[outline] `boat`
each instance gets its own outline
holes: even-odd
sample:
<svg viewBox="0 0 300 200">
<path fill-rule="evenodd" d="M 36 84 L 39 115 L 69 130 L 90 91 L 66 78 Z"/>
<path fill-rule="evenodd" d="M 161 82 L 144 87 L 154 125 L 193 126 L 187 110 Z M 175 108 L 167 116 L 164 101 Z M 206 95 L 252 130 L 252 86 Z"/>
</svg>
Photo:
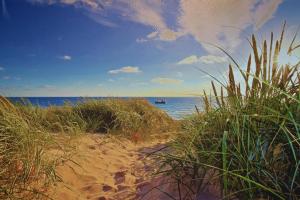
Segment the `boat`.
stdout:
<svg viewBox="0 0 300 200">
<path fill-rule="evenodd" d="M 156 99 L 155 102 L 155 104 L 166 104 L 166 100 L 164 99 Z"/>
</svg>

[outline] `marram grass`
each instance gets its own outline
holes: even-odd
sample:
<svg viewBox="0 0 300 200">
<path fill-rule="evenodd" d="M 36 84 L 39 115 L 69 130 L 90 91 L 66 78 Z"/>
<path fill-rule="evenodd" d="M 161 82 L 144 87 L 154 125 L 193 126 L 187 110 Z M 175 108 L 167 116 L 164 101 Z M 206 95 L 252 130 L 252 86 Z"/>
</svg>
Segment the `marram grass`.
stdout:
<svg viewBox="0 0 300 200">
<path fill-rule="evenodd" d="M 293 54 L 300 46 L 295 44 L 295 36 L 287 50 L 282 48 L 283 42 L 287 42 L 285 36 L 285 25 L 279 39 L 275 41 L 272 32 L 270 41 L 263 41 L 260 48 L 254 35 L 251 39 L 251 46 L 253 51 L 248 60 L 247 66 L 243 68 L 233 60 L 234 65 L 229 66 L 229 79 L 227 84 L 222 85 L 219 93 L 214 82 L 212 82 L 213 101 L 204 93 L 205 112 L 193 116 L 186 120 L 183 126 L 183 131 L 173 143 L 173 153 L 163 154 L 162 168 L 169 174 L 176 178 L 180 185 L 188 191 L 190 197 L 196 198 L 200 191 L 206 190 L 211 184 L 218 186 L 223 199 L 289 199 L 293 200 L 300 199 L 300 89 L 299 83 L 300 79 L 299 66 L 300 62 L 294 65 L 289 64 L 279 65 L 278 58 L 281 53 Z M 239 83 L 233 72 L 235 67 L 239 72 L 244 83 Z"/>
<path fill-rule="evenodd" d="M 170 130 L 174 128 L 174 122 L 166 113 L 156 108 L 145 100 L 137 99 L 131 99 L 125 100 L 119 99 L 97 100 L 87 100 L 72 106 L 68 104 L 61 106 L 53 106 L 46 108 L 42 108 L 34 106 L 27 102 L 20 104 L 14 105 L 5 98 L 0 96 L 0 199 L 37 199 L 45 196 L 48 185 L 60 180 L 55 171 L 55 167 L 63 159 L 69 159 L 72 149 L 66 147 L 68 142 L 60 144 L 57 137 L 60 135 L 69 138 L 85 132 L 119 134 L 137 142 L 148 138 L 151 134 L 155 134 Z M 54 158 L 49 154 L 53 148 L 63 151 L 63 158 Z"/>
<path fill-rule="evenodd" d="M 6 99 L 0 96 L 0 199 L 14 199 L 23 198 L 26 196 L 29 198 L 36 198 L 43 195 L 41 189 L 47 186 L 50 180 L 55 179 L 56 177 L 54 169 L 55 164 L 55 160 L 45 159 L 44 152 L 48 145 L 52 144 L 51 137 L 46 133 L 41 130 L 31 127 L 29 123 L 22 116 L 19 110 Z M 30 187 L 31 182 L 35 182 L 39 185 L 39 189 L 32 185 Z"/>
</svg>

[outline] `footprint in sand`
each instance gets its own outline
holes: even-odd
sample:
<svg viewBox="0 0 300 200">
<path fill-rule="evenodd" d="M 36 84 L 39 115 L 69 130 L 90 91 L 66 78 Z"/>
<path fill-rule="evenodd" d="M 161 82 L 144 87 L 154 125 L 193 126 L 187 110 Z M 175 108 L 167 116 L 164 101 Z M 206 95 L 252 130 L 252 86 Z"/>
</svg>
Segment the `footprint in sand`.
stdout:
<svg viewBox="0 0 300 200">
<path fill-rule="evenodd" d="M 111 191 L 113 188 L 111 186 L 107 185 L 103 185 L 102 189 L 104 192 Z"/>
<path fill-rule="evenodd" d="M 96 150 L 96 146 L 94 145 L 88 145 L 88 148 L 92 150 Z"/>
<path fill-rule="evenodd" d="M 118 185 L 124 182 L 125 182 L 125 178 L 126 172 L 124 171 L 118 171 L 120 172 L 116 172 L 114 176 L 115 184 Z"/>
</svg>

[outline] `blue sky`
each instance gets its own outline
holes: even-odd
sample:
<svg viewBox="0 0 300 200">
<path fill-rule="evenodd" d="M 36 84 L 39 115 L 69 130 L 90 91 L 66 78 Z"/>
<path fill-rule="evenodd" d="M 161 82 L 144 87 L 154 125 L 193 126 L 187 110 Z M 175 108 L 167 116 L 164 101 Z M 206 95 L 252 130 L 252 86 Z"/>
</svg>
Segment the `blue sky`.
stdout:
<svg viewBox="0 0 300 200">
<path fill-rule="evenodd" d="M 299 9 L 300 5 L 300 0 L 151 0 L 0 0 L 1 13 L 0 18 L 0 94 L 7 96 L 192 96 L 201 94 L 203 89 L 208 88 L 210 79 L 195 68 L 199 67 L 217 77 L 222 78 L 225 74 L 229 62 L 228 58 L 216 49 L 207 44 L 211 43 L 221 46 L 233 55 L 242 65 L 245 57 L 249 52 L 249 45 L 245 39 L 252 33 L 256 33 L 262 39 L 267 37 L 270 31 L 279 32 L 284 19 L 288 24 L 288 30 L 296 30 L 299 25 L 300 17 Z"/>
</svg>

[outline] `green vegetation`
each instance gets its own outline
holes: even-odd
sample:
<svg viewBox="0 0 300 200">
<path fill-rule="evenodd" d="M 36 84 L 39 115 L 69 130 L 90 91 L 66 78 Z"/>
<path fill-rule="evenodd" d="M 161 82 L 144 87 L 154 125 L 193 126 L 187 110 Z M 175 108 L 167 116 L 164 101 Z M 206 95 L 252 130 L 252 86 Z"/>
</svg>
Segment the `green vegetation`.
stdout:
<svg viewBox="0 0 300 200">
<path fill-rule="evenodd" d="M 0 199 L 14 199 L 27 196 L 30 198 L 32 195 L 35 197 L 42 195 L 42 191 L 35 189 L 38 184 L 40 189 L 47 185 L 49 181 L 55 179 L 56 177 L 54 169 L 55 164 L 55 160 L 51 161 L 45 158 L 44 154 L 44 150 L 49 145 L 53 143 L 49 135 L 36 128 L 31 126 L 25 118 L 23 118 L 19 110 L 15 107 L 7 100 L 1 97 L 0 100 Z M 29 186 L 31 182 L 36 182 L 35 186 Z"/>
<path fill-rule="evenodd" d="M 146 139 L 149 135 L 169 130 L 174 127 L 173 120 L 165 113 L 153 106 L 145 100 L 137 99 L 133 99 L 123 100 L 119 99 L 99 100 L 90 100 L 82 102 L 77 105 L 73 106 L 67 104 L 59 107 L 52 106 L 47 108 L 42 108 L 31 105 L 27 103 L 14 105 L 5 98 L 1 97 L 0 100 L 0 199 L 34 198 L 35 199 L 44 195 L 44 190 L 46 190 L 48 185 L 59 179 L 55 173 L 55 167 L 64 159 L 68 159 L 70 148 L 65 146 L 69 142 L 59 143 L 61 136 L 68 139 L 72 136 L 87 132 L 120 134 L 137 142 Z M 62 152 L 60 158 L 51 154 L 52 150 L 58 150 Z"/>
<path fill-rule="evenodd" d="M 169 130 L 170 125 L 173 121 L 166 113 L 151 105 L 147 100 L 141 99 L 130 99 L 110 98 L 112 99 L 98 100 L 85 100 L 73 106 L 66 104 L 63 106 L 51 106 L 47 108 L 42 108 L 31 105 L 27 103 L 16 106 L 20 111 L 22 116 L 34 127 L 41 127 L 49 132 L 80 133 L 84 132 L 97 133 L 108 133 L 121 134 L 124 136 L 129 137 L 133 134 L 139 133 L 141 137 L 146 137 L 153 133 L 159 131 L 161 132 Z"/>
<path fill-rule="evenodd" d="M 256 37 L 252 36 L 251 46 L 254 52 L 249 57 L 245 71 L 232 59 L 243 83 L 238 83 L 232 65 L 229 66 L 229 83 L 223 84 L 216 79 L 221 85 L 219 94 L 214 83 L 212 85 L 213 99 L 204 93 L 205 111 L 187 119 L 183 125 L 183 131 L 172 144 L 173 152 L 163 154 L 163 169 L 177 180 L 181 187 L 188 191 L 194 197 L 211 184 L 219 186 L 221 194 L 224 199 L 300 199 L 300 193 L 300 106 L 300 74 L 298 69 L 300 62 L 295 65 L 287 64 L 279 66 L 278 58 L 281 53 L 287 53 L 282 49 L 285 31 L 284 27 L 280 37 L 274 44 L 272 32 L 270 42 L 263 41 L 261 49 L 257 46 Z M 300 46 L 295 44 L 296 34 L 286 52 L 291 55 Z"/>
</svg>

